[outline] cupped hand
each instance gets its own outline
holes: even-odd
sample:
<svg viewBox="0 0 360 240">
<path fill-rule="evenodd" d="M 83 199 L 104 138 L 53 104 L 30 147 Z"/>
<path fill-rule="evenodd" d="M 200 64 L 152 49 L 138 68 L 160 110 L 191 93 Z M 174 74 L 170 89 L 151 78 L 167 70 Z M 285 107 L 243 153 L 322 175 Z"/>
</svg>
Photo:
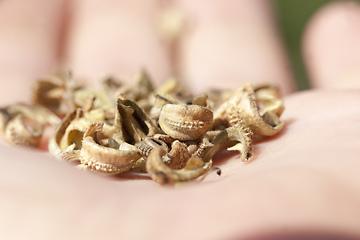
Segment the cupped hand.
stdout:
<svg viewBox="0 0 360 240">
<path fill-rule="evenodd" d="M 285 110 L 282 119 L 287 126 L 278 135 L 254 145 L 254 155 L 249 163 L 242 163 L 233 155 L 224 154 L 214 159 L 215 164 L 221 166 L 223 175 L 210 174 L 203 182 L 175 187 L 164 187 L 146 179 L 107 178 L 74 169 L 70 164 L 58 162 L 47 153 L 1 144 L 0 193 L 0 238 L 5 239 L 274 239 L 278 237 L 286 240 L 296 236 L 320 238 L 324 237 L 360 237 L 360 182 L 359 178 L 360 160 L 360 104 L 360 70 L 360 31 L 360 5 L 352 2 L 335 2 L 322 8 L 310 21 L 304 34 L 303 43 L 304 57 L 314 90 L 294 93 L 295 87 L 288 59 L 280 38 L 271 2 L 258 0 L 252 1 L 200 1 L 180 0 L 172 2 L 186 15 L 186 26 L 176 44 L 176 50 L 170 49 L 172 45 L 160 38 L 156 23 L 159 10 L 171 3 L 163 1 L 97 0 L 60 1 L 35 0 L 31 1 L 7 0 L 0 2 L 0 76 L 2 80 L 0 91 L 1 106 L 18 101 L 29 101 L 31 83 L 60 62 L 70 66 L 76 77 L 84 77 L 95 83 L 100 77 L 110 73 L 121 79 L 127 80 L 141 67 L 146 67 L 154 80 L 159 83 L 176 72 L 194 92 L 200 93 L 208 88 L 235 88 L 246 82 L 272 82 L 278 84 L 284 94 Z"/>
</svg>

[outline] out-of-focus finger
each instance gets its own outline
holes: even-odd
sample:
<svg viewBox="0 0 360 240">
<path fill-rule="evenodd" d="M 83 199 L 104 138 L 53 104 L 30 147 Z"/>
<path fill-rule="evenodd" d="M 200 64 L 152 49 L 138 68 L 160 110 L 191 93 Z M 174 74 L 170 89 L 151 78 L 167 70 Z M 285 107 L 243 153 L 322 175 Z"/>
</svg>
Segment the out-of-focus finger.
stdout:
<svg viewBox="0 0 360 240">
<path fill-rule="evenodd" d="M 0 101 L 2 105 L 13 103 L 16 100 L 28 100 L 31 92 L 30 86 L 35 79 L 47 72 L 53 67 L 57 60 L 58 55 L 59 37 L 59 30 L 61 26 L 61 17 L 63 6 L 63 0 L 35 0 L 31 1 L 13 0 L 0 1 L 0 77 L 2 86 L 0 89 Z"/>
<path fill-rule="evenodd" d="M 293 77 L 290 70 L 288 60 L 279 36 L 270 1 L 259 0 L 251 1 L 244 0 L 238 1 L 227 0 L 223 1 L 216 0 L 204 1 L 178 0 L 178 5 L 182 7 L 187 15 L 187 29 L 180 44 L 179 67 L 183 77 L 191 87 L 198 91 L 202 91 L 204 87 L 221 88 L 234 88 L 245 82 L 272 82 L 278 84 L 284 93 L 288 93 L 294 90 Z"/>
<path fill-rule="evenodd" d="M 306 29 L 303 40 L 304 56 L 310 78 L 314 87 L 335 88 L 360 88 L 360 4 L 352 1 L 340 1 L 338 2 L 333 2 L 323 7 L 310 21 Z"/>
<path fill-rule="evenodd" d="M 171 71 L 171 66 L 166 45 L 159 38 L 156 26 L 159 7 L 160 7 L 159 1 L 141 1 L 125 0 L 121 1 L 109 0 L 79 0 L 74 3 L 73 22 L 73 27 L 69 34 L 69 43 L 67 51 L 67 57 L 69 64 L 74 71 L 74 74 L 97 82 L 100 77 L 110 74 L 123 79 L 128 79 L 142 67 L 146 68 L 155 81 L 162 81 L 170 75 Z"/>
</svg>

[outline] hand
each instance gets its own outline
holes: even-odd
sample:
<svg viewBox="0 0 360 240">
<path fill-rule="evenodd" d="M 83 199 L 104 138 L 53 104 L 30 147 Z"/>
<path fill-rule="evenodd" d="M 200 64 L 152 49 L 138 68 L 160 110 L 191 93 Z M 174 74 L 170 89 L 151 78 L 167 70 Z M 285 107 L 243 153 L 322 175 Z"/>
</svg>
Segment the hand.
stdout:
<svg viewBox="0 0 360 240">
<path fill-rule="evenodd" d="M 58 162 L 46 153 L 1 144 L 0 203 L 0 235 L 2 239 L 217 239 L 271 239 L 274 235 L 287 240 L 297 234 L 305 237 L 360 236 L 359 223 L 360 218 L 359 141 L 360 132 L 359 123 L 359 90 L 323 90 L 327 88 L 359 87 L 360 72 L 355 70 L 360 65 L 360 5 L 350 2 L 336 2 L 324 7 L 310 22 L 305 32 L 303 44 L 306 63 L 313 85 L 320 89 L 290 94 L 295 89 L 287 58 L 280 40 L 269 1 L 203 1 L 179 0 L 178 4 L 187 14 L 190 26 L 179 41 L 176 65 L 171 64 L 169 48 L 159 40 L 153 22 L 160 4 L 150 1 L 105 1 L 89 0 L 69 1 L 72 5 L 64 12 L 62 0 L 7 1 L 0 2 L 0 75 L 3 84 L 0 97 L 1 106 L 29 98 L 31 81 L 47 72 L 61 59 L 68 64 L 76 75 L 94 80 L 108 72 L 126 80 L 143 65 L 155 80 L 162 81 L 176 69 L 189 86 L 200 92 L 209 87 L 236 87 L 247 81 L 272 81 L 280 85 L 285 95 L 285 111 L 281 119 L 287 124 L 284 130 L 275 137 L 254 145 L 254 155 L 249 163 L 242 163 L 233 155 L 214 160 L 222 167 L 222 177 L 211 175 L 202 183 L 175 188 L 162 187 L 151 181 L 104 178 L 92 173 L 78 171 L 69 164 Z"/>
</svg>

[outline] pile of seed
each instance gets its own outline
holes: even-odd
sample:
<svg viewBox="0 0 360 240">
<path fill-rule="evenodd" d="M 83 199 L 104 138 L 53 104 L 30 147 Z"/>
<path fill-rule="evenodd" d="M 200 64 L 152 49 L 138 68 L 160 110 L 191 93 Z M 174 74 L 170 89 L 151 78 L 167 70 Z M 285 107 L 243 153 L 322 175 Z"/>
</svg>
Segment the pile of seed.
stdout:
<svg viewBox="0 0 360 240">
<path fill-rule="evenodd" d="M 78 168 L 112 175 L 127 172 L 147 173 L 153 180 L 161 184 L 171 184 L 196 179 L 213 169 L 212 156 L 222 148 L 240 152 L 240 160 L 247 161 L 252 155 L 252 143 L 277 133 L 285 126 L 279 119 L 284 109 L 277 87 L 270 85 L 258 85 L 244 84 L 234 92 L 226 91 L 210 91 L 201 96 L 194 96 L 175 79 L 170 79 L 155 89 L 145 70 L 136 74 L 131 84 L 122 84 L 112 78 L 103 79 L 101 89 L 93 89 L 75 80 L 68 71 L 59 71 L 36 81 L 33 88 L 32 104 L 16 104 L 0 109 L 0 135 L 11 144 L 26 146 L 35 148 L 39 146 L 45 127 L 49 125 L 57 127 L 48 144 L 49 152 L 58 159 L 74 163 Z"/>
</svg>

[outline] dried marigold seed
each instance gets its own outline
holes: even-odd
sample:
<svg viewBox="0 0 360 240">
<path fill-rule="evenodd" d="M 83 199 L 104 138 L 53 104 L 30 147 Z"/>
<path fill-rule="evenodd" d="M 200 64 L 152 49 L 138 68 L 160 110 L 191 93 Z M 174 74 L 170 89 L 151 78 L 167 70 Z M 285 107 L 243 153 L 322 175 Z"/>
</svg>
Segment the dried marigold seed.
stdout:
<svg viewBox="0 0 360 240">
<path fill-rule="evenodd" d="M 133 146 L 124 142 L 120 144 L 119 149 L 108 148 L 97 143 L 92 136 L 97 132 L 101 132 L 103 127 L 103 122 L 97 121 L 90 125 L 84 135 L 82 142 L 82 146 L 80 154 L 80 159 L 81 163 L 89 168 L 94 171 L 105 173 L 116 174 L 123 172 L 129 171 L 135 161 L 141 157 L 136 147 Z"/>
<path fill-rule="evenodd" d="M 176 139 L 184 141 L 194 140 L 200 137 L 206 133 L 211 128 L 213 121 L 213 112 L 208 108 L 196 105 L 186 105 L 166 104 L 163 108 L 160 114 L 159 120 L 159 124 L 162 130 L 167 134 Z"/>
<path fill-rule="evenodd" d="M 43 130 L 47 126 L 58 126 L 49 141 L 48 148 L 50 153 L 58 159 L 76 164 L 79 169 L 108 174 L 115 174 L 131 171 L 137 176 L 147 173 L 153 180 L 160 184 L 172 184 L 197 179 L 202 179 L 210 172 L 216 171 L 220 176 L 221 170 L 217 167 L 212 167 L 212 156 L 221 149 L 241 152 L 241 161 L 247 161 L 252 155 L 252 142 L 278 133 L 284 125 L 279 119 L 284 109 L 278 87 L 269 84 L 257 85 L 245 84 L 235 91 L 210 91 L 196 98 L 173 77 L 155 89 L 148 74 L 143 70 L 134 76 L 133 81 L 128 84 L 119 83 L 110 76 L 103 81 L 102 88 L 96 89 L 77 82 L 68 71 L 62 70 L 37 81 L 33 86 L 33 104 L 16 104 L 0 109 L 0 136 L 12 144 L 35 147 L 39 145 Z"/>
<path fill-rule="evenodd" d="M 179 170 L 174 170 L 169 167 L 163 162 L 162 157 L 166 154 L 166 150 L 162 147 L 156 147 L 151 153 L 148 158 L 146 165 L 146 169 L 150 177 L 155 181 L 160 184 L 172 184 L 178 182 L 182 182 L 196 179 L 202 175 L 206 172 L 211 168 L 212 162 L 210 161 L 206 163 L 200 158 L 196 157 L 192 157 L 188 160 L 186 165 L 183 169 Z"/>
</svg>

